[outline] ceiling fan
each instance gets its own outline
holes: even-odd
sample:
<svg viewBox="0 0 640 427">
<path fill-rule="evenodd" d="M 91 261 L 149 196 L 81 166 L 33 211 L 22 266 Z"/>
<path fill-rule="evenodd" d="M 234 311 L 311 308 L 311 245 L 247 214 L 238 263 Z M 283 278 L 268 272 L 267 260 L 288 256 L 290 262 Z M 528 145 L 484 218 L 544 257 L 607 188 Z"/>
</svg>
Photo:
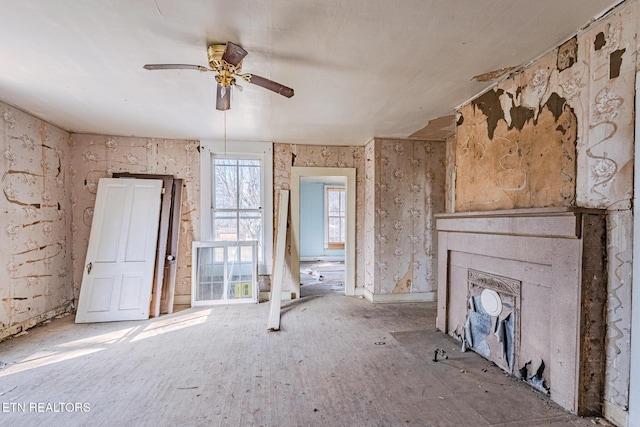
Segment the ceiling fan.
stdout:
<svg viewBox="0 0 640 427">
<path fill-rule="evenodd" d="M 148 64 L 144 65 L 144 69 L 151 70 L 182 69 L 191 69 L 203 72 L 214 72 L 217 83 L 216 110 L 228 110 L 230 107 L 230 98 L 231 86 L 236 86 L 240 91 L 243 88 L 235 82 L 238 77 L 246 82 L 260 86 L 284 96 L 290 98 L 295 94 L 293 89 L 263 77 L 250 73 L 241 73 L 242 67 L 242 61 L 248 52 L 238 45 L 228 41 L 227 44 L 215 44 L 208 46 L 207 52 L 209 67 L 197 65 L 181 64 Z"/>
</svg>

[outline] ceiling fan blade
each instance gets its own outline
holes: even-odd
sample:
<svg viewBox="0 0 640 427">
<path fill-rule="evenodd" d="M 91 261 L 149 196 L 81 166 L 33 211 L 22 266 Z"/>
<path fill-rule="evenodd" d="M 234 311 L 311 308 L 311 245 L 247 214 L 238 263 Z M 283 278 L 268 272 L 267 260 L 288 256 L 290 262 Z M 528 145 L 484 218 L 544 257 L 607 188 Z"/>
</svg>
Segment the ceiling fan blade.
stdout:
<svg viewBox="0 0 640 427">
<path fill-rule="evenodd" d="M 227 42 L 225 50 L 222 56 L 222 60 L 234 66 L 238 65 L 248 53 L 241 47 L 231 42 Z"/>
<path fill-rule="evenodd" d="M 290 99 L 294 94 L 294 90 L 281 84 L 265 78 L 251 73 L 249 79 L 248 77 L 248 82 L 260 86 L 284 96 Z"/>
<path fill-rule="evenodd" d="M 217 85 L 216 108 L 218 110 L 222 110 L 222 111 L 230 109 L 230 97 L 231 87 L 225 88 L 225 92 L 223 96 L 222 92 L 223 86 L 219 84 Z"/>
<path fill-rule="evenodd" d="M 197 70 L 202 72 L 209 71 L 213 71 L 208 68 L 203 66 L 196 65 L 182 64 L 146 64 L 143 68 L 150 70 L 156 70 L 179 69 L 190 69 Z"/>
</svg>

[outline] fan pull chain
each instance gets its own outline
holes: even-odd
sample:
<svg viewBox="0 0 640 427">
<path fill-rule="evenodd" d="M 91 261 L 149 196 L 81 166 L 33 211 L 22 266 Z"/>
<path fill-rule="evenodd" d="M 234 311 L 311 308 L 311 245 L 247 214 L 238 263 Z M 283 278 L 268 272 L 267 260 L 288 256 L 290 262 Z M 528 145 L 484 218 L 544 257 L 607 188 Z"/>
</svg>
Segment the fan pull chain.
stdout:
<svg viewBox="0 0 640 427">
<path fill-rule="evenodd" d="M 225 110 L 224 113 L 224 148 L 225 158 L 227 154 L 227 110 Z"/>
</svg>

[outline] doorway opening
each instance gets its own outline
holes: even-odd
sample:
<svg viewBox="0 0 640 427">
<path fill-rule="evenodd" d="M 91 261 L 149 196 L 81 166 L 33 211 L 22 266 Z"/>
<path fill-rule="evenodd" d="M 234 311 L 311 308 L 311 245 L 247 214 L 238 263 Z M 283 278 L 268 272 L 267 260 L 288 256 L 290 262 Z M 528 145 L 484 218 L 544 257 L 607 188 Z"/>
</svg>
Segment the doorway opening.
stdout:
<svg viewBox="0 0 640 427">
<path fill-rule="evenodd" d="M 305 289 L 305 293 L 341 292 L 347 295 L 355 295 L 355 168 L 347 168 L 293 167 L 291 178 L 292 255 L 291 264 L 293 280 L 292 296 L 296 298 L 301 296 L 301 284 Z"/>
<path fill-rule="evenodd" d="M 300 181 L 299 193 L 300 203 L 300 244 L 299 248 L 300 260 L 300 274 L 301 296 L 311 295 L 326 292 L 344 292 L 345 274 L 345 257 L 344 248 L 346 233 L 346 199 L 345 186 L 346 178 L 342 176 L 301 176 Z"/>
</svg>

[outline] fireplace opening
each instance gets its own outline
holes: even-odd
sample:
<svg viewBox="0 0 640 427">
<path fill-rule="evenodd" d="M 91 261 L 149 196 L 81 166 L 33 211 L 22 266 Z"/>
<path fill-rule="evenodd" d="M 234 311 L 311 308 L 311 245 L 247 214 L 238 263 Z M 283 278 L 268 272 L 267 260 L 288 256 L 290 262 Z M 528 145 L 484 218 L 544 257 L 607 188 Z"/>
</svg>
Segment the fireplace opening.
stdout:
<svg viewBox="0 0 640 427">
<path fill-rule="evenodd" d="M 519 343 L 519 310 L 521 282 L 516 280 L 475 270 L 469 268 L 467 277 L 468 293 L 468 307 L 467 318 L 464 328 L 463 347 L 469 348 L 497 365 L 508 373 L 513 374 Z"/>
</svg>

